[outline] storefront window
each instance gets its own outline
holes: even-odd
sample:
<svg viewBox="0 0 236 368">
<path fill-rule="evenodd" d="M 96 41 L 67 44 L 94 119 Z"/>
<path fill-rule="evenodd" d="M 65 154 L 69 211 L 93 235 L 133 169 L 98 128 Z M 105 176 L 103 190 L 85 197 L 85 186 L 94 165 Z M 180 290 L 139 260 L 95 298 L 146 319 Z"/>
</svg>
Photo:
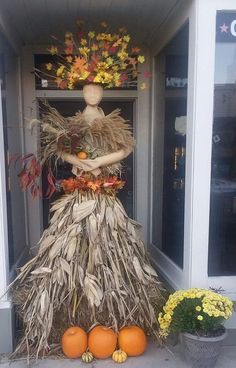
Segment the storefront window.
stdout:
<svg viewBox="0 0 236 368">
<path fill-rule="evenodd" d="M 4 35 L 0 31 L 0 80 L 2 112 L 2 125 L 4 140 L 5 163 L 6 183 L 6 191 L 7 211 L 6 215 L 8 228 L 8 244 L 9 264 L 11 268 L 21 255 L 26 245 L 25 231 L 24 202 L 24 196 L 20 188 L 18 181 L 17 172 L 20 172 L 21 166 L 18 161 L 13 164 L 14 158 L 22 153 L 21 141 L 22 127 L 20 126 L 20 122 L 18 104 L 19 99 L 18 82 L 18 59 L 16 55 Z"/>
<path fill-rule="evenodd" d="M 212 146 L 211 185 L 210 220 L 209 237 L 209 251 L 208 272 L 210 276 L 236 275 L 236 12 L 217 12 L 216 31 L 215 72 L 214 101 L 214 112 Z"/>
</svg>

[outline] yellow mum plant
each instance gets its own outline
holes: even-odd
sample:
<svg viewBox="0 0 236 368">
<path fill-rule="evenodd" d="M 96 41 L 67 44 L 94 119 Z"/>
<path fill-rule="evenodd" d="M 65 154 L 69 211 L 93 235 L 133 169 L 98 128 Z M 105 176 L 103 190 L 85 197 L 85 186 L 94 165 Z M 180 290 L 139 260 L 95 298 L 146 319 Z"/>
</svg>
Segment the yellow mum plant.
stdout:
<svg viewBox="0 0 236 368">
<path fill-rule="evenodd" d="M 187 332 L 204 336 L 213 336 L 222 330 L 222 323 L 231 316 L 233 311 L 233 302 L 228 298 L 210 290 L 193 288 L 186 290 L 180 290 L 170 295 L 166 303 L 158 317 L 158 321 L 160 326 L 160 336 L 167 337 L 170 332 Z"/>
<path fill-rule="evenodd" d="M 47 72 L 55 81 L 58 87 L 62 89 L 74 89 L 86 83 L 98 83 L 104 86 L 104 88 L 125 87 L 137 85 L 138 65 L 145 62 L 144 56 L 140 54 L 140 48 L 130 46 L 131 37 L 126 31 L 124 27 L 115 32 L 111 32 L 107 23 L 103 21 L 100 25 L 102 28 L 102 32 L 97 32 L 91 28 L 88 32 L 83 30 L 84 22 L 77 22 L 79 28 L 77 33 L 66 32 L 64 40 L 62 43 L 58 40 L 58 46 L 53 45 L 48 50 L 54 58 L 55 62 L 46 64 L 45 67 Z M 35 70 L 37 72 L 46 75 L 41 70 Z"/>
</svg>

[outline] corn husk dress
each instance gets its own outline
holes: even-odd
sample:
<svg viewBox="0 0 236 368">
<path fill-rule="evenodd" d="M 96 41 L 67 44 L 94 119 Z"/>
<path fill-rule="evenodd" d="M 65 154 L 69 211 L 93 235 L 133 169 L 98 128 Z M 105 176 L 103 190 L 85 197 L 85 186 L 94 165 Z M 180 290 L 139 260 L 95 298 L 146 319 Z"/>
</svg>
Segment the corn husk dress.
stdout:
<svg viewBox="0 0 236 368">
<path fill-rule="evenodd" d="M 64 187 L 65 193 L 53 203 L 50 210 L 51 216 L 48 228 L 44 231 L 38 244 L 36 256 L 21 268 L 16 279 L 10 287 L 13 299 L 22 318 L 24 327 L 24 335 L 18 347 L 18 351 L 27 351 L 31 354 L 46 354 L 50 351 L 51 343 L 60 342 L 61 332 L 71 324 L 79 325 L 87 331 L 97 324 L 109 326 L 117 331 L 125 325 L 136 324 L 144 328 L 149 333 L 157 335 L 156 314 L 162 304 L 162 291 L 156 273 L 149 263 L 140 232 L 140 225 L 128 217 L 116 194 L 121 182 L 117 178 L 121 170 L 121 162 L 101 169 L 100 175 L 96 177 L 88 173 L 66 181 Z M 41 132 L 42 150 L 40 155 L 42 166 L 53 158 L 58 157 L 59 146 L 64 138 L 72 133 L 79 139 L 81 147 L 99 156 L 114 152 L 122 148 L 132 149 L 134 142 L 129 126 L 117 110 L 88 124 L 81 112 L 70 118 L 64 118 L 51 106 L 38 123 Z"/>
</svg>

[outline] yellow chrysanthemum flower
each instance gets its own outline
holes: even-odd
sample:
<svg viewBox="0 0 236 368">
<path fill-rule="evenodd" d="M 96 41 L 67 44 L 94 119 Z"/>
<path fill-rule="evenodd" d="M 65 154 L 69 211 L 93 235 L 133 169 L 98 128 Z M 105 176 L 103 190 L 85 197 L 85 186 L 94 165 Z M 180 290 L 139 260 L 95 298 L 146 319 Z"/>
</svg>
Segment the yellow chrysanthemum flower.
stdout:
<svg viewBox="0 0 236 368">
<path fill-rule="evenodd" d="M 124 51 L 121 51 L 117 53 L 118 58 L 123 61 L 124 60 L 128 58 L 128 53 Z"/>
<path fill-rule="evenodd" d="M 203 316 L 202 315 L 198 315 L 197 318 L 198 320 L 202 321 L 203 320 Z"/>
<path fill-rule="evenodd" d="M 146 88 L 146 83 L 144 82 L 143 81 L 140 85 L 140 89 L 143 90 L 147 89 Z"/>
<path fill-rule="evenodd" d="M 125 35 L 123 38 L 124 41 L 128 43 L 130 40 L 130 35 Z"/>
<path fill-rule="evenodd" d="M 108 57 L 109 54 L 108 51 L 103 51 L 102 54 L 103 57 Z"/>
<path fill-rule="evenodd" d="M 88 34 L 88 36 L 91 40 L 92 39 L 95 37 L 95 32 L 94 31 L 90 31 Z"/>
<path fill-rule="evenodd" d="M 87 47 L 81 47 L 83 48 L 79 48 L 79 51 L 81 55 L 87 56 L 90 51 L 91 50 Z"/>
<path fill-rule="evenodd" d="M 73 59 L 73 57 L 71 56 L 67 56 L 66 59 L 69 63 L 72 63 Z"/>
<path fill-rule="evenodd" d="M 62 65 L 57 69 L 56 74 L 58 76 L 62 76 L 62 75 L 64 71 L 65 67 L 66 66 Z"/>
<path fill-rule="evenodd" d="M 48 63 L 46 64 L 46 68 L 48 71 L 52 70 L 53 65 L 51 64 L 53 63 Z"/>
<path fill-rule="evenodd" d="M 55 46 L 51 46 L 51 49 L 50 47 L 49 51 L 51 55 L 55 55 L 58 54 L 58 48 Z"/>
<path fill-rule="evenodd" d="M 140 63 L 144 63 L 145 61 L 145 57 L 141 55 L 139 55 L 138 58 L 138 62 Z"/>
<path fill-rule="evenodd" d="M 87 78 L 90 74 L 90 72 L 89 71 L 85 71 L 81 73 L 79 79 L 82 80 L 86 80 Z"/>
<path fill-rule="evenodd" d="M 113 64 L 114 61 L 113 61 L 112 57 L 108 57 L 106 60 L 107 65 L 109 65 L 109 66 Z"/>
<path fill-rule="evenodd" d="M 85 39 L 81 39 L 80 44 L 83 46 L 87 45 L 87 40 Z"/>
</svg>

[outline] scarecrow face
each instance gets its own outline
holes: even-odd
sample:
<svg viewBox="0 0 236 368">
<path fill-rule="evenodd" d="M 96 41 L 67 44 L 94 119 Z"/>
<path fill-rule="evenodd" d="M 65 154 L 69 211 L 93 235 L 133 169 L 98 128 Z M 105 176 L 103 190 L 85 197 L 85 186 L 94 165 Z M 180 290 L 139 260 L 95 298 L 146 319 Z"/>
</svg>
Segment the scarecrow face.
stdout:
<svg viewBox="0 0 236 368">
<path fill-rule="evenodd" d="M 102 98 L 103 94 L 103 89 L 100 85 L 96 84 L 87 84 L 89 85 L 85 85 L 83 89 L 83 94 L 86 104 L 90 106 L 97 106 L 100 102 Z"/>
</svg>

